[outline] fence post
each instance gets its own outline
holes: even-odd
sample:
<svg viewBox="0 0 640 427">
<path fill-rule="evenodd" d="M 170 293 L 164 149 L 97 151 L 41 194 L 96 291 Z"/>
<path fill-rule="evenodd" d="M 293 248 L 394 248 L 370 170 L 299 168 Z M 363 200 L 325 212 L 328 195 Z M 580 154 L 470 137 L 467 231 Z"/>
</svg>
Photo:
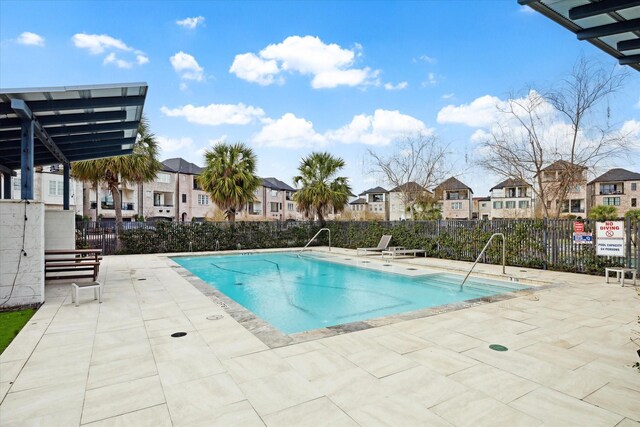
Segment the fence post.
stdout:
<svg viewBox="0 0 640 427">
<path fill-rule="evenodd" d="M 627 217 L 625 220 L 625 225 L 626 249 L 625 254 L 626 252 L 626 268 L 631 268 L 632 250 L 632 234 L 631 221 L 631 217 Z"/>
<path fill-rule="evenodd" d="M 543 221 L 543 261 L 544 259 L 543 265 L 543 269 L 546 270 L 548 269 L 548 218 L 545 217 Z"/>
</svg>

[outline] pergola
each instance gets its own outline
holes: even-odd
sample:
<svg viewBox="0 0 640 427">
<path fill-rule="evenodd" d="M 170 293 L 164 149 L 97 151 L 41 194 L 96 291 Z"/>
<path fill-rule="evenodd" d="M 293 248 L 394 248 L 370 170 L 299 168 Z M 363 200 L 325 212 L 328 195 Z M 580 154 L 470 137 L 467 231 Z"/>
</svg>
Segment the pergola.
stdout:
<svg viewBox="0 0 640 427">
<path fill-rule="evenodd" d="M 597 1 L 585 0 L 517 0 L 522 5 L 526 5 L 575 33 L 579 40 L 586 40 L 617 59 L 620 65 L 627 65 L 640 71 L 640 0 L 601 0 Z"/>
<path fill-rule="evenodd" d="M 69 210 L 69 194 L 70 164 L 75 161 L 85 160 L 131 154 L 134 146 L 148 88 L 146 83 L 124 84 L 15 89 L 0 89 L 0 170 L 4 178 L 3 195 L 5 199 L 11 199 L 11 176 L 16 175 L 15 170 L 21 170 L 21 199 L 28 200 L 33 198 L 34 167 L 56 164 L 63 164 L 63 210 Z"/>
</svg>

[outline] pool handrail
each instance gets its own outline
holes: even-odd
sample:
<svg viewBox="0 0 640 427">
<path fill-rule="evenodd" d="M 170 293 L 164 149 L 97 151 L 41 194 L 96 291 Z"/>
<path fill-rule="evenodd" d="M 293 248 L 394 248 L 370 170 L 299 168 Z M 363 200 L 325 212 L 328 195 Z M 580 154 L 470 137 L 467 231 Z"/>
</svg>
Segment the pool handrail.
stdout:
<svg viewBox="0 0 640 427">
<path fill-rule="evenodd" d="M 505 269 L 505 262 L 506 258 L 505 253 L 506 255 L 505 248 L 506 244 L 505 237 L 503 233 L 493 233 L 482 250 L 469 271 L 467 273 L 460 286 L 460 291 L 462 291 L 464 285 L 472 271 L 475 267 L 478 262 L 489 246 L 492 241 L 494 237 L 498 236 L 502 237 L 502 275 L 506 274 Z"/>
<path fill-rule="evenodd" d="M 329 234 L 329 252 L 331 252 L 331 230 L 328 228 L 321 228 L 309 241 L 298 253 L 297 257 L 300 257 L 300 255 L 316 238 L 322 231 L 327 231 Z"/>
</svg>

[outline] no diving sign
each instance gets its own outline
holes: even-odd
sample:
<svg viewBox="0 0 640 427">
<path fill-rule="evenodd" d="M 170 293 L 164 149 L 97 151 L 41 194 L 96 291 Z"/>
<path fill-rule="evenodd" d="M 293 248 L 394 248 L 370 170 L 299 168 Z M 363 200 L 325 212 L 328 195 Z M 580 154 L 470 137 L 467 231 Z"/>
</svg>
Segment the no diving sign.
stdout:
<svg viewBox="0 0 640 427">
<path fill-rule="evenodd" d="M 605 222 L 596 222 L 596 235 L 597 241 L 596 254 L 600 256 L 625 256 L 624 239 L 624 221 L 605 221 Z"/>
</svg>

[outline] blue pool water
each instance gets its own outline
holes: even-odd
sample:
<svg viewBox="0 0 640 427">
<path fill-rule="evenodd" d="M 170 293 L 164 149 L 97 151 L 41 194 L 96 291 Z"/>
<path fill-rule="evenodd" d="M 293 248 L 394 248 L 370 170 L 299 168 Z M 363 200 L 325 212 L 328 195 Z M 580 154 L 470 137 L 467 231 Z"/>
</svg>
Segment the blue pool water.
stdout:
<svg viewBox="0 0 640 427">
<path fill-rule="evenodd" d="M 174 261 L 278 329 L 287 334 L 395 314 L 477 298 L 506 293 L 527 287 L 504 282 L 470 278 L 461 292 L 459 286 L 463 277 L 455 274 L 438 273 L 413 277 L 335 263 L 316 255 L 305 255 L 298 259 L 294 253 L 279 252 L 221 256 L 173 257 Z"/>
</svg>

